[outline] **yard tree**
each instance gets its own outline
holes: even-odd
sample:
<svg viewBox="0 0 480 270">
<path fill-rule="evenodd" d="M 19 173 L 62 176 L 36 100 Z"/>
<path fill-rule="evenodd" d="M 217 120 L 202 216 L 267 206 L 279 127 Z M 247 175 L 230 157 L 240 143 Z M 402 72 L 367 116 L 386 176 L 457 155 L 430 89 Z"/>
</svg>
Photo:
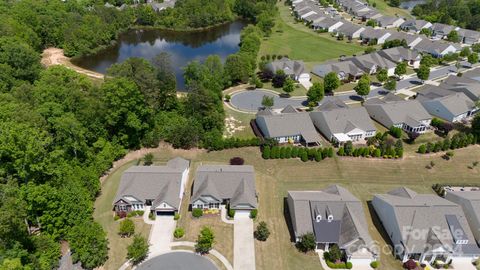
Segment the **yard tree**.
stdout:
<svg viewBox="0 0 480 270">
<path fill-rule="evenodd" d="M 71 228 L 69 235 L 67 238 L 72 252 L 72 258 L 74 262 L 80 261 L 83 267 L 88 269 L 92 269 L 102 265 L 108 259 L 108 242 L 106 238 L 106 235 L 102 228 L 98 223 L 91 221 L 86 221 Z"/>
<path fill-rule="evenodd" d="M 258 225 L 255 232 L 254 233 L 255 238 L 260 241 L 266 241 L 268 238 L 270 234 L 270 232 L 268 228 L 267 223 L 263 221 L 261 221 Z"/>
<path fill-rule="evenodd" d="M 448 41 L 457 43 L 460 42 L 460 37 L 457 31 L 453 30 L 447 35 L 447 39 Z"/>
<path fill-rule="evenodd" d="M 134 222 L 130 219 L 126 218 L 120 222 L 119 231 L 119 235 L 121 235 L 123 237 L 129 237 L 135 233 L 135 226 Z"/>
<path fill-rule="evenodd" d="M 474 64 L 478 63 L 479 60 L 478 53 L 473 53 L 469 55 L 468 58 L 468 62 L 473 65 Z"/>
<path fill-rule="evenodd" d="M 284 71 L 282 70 L 277 70 L 275 74 L 272 79 L 272 86 L 276 88 L 282 88 L 285 82 L 287 77 L 286 76 Z"/>
<path fill-rule="evenodd" d="M 324 89 L 326 93 L 331 93 L 340 86 L 340 81 L 336 73 L 334 72 L 329 72 L 324 78 Z"/>
<path fill-rule="evenodd" d="M 314 82 L 312 86 L 309 89 L 307 93 L 307 98 L 309 102 L 317 103 L 323 99 L 325 94 L 324 90 L 324 86 L 323 83 L 319 82 Z"/>
<path fill-rule="evenodd" d="M 367 21 L 366 26 L 375 27 L 376 25 L 376 24 L 375 20 L 374 20 L 371 19 Z"/>
<path fill-rule="evenodd" d="M 377 80 L 381 83 L 385 82 L 388 78 L 388 73 L 386 69 L 381 69 L 377 72 L 376 76 Z"/>
<path fill-rule="evenodd" d="M 429 28 L 424 28 L 420 30 L 420 34 L 422 34 L 428 37 L 432 36 L 433 33 L 431 29 Z"/>
<path fill-rule="evenodd" d="M 299 241 L 297 242 L 296 247 L 302 252 L 306 253 L 306 252 L 314 250 L 316 247 L 316 242 L 315 237 L 313 233 L 309 232 L 301 236 Z"/>
<path fill-rule="evenodd" d="M 284 83 L 283 87 L 283 91 L 289 96 L 291 95 L 289 94 L 293 92 L 295 88 L 295 84 L 293 80 L 289 77 L 287 77 Z"/>
<path fill-rule="evenodd" d="M 401 78 L 402 76 L 406 74 L 407 70 L 407 64 L 404 62 L 400 62 L 400 64 L 399 62 L 395 68 L 394 73 L 394 74 Z"/>
<path fill-rule="evenodd" d="M 329 247 L 329 256 L 332 262 L 335 262 L 342 259 L 343 255 L 341 250 L 340 249 L 337 244 L 334 244 Z"/>
<path fill-rule="evenodd" d="M 203 227 L 198 236 L 197 241 L 195 245 L 195 249 L 198 253 L 203 254 L 207 254 L 212 249 L 214 242 L 215 237 L 210 227 Z"/>
<path fill-rule="evenodd" d="M 426 65 L 420 65 L 416 72 L 417 76 L 421 81 L 422 79 L 422 83 L 426 80 L 428 80 L 430 72 L 430 68 Z"/>
<path fill-rule="evenodd" d="M 246 58 L 241 56 L 240 52 L 235 54 L 232 54 L 227 57 L 225 64 L 225 71 L 228 75 L 232 83 L 237 83 L 239 82 L 244 83 L 248 82 L 250 74 L 250 70 L 252 69 L 251 65 Z"/>
<path fill-rule="evenodd" d="M 420 60 L 420 65 L 426 65 L 430 67 L 431 67 L 438 64 L 438 60 L 433 57 L 433 56 L 429 54 L 425 54 L 424 56 L 423 54 L 421 61 Z"/>
<path fill-rule="evenodd" d="M 460 53 L 461 58 L 462 57 L 468 57 L 471 53 L 471 52 L 470 48 L 466 47 L 463 47 Z"/>
<path fill-rule="evenodd" d="M 370 80 L 368 76 L 364 75 L 360 78 L 360 79 L 355 88 L 356 93 L 364 99 L 370 92 Z"/>
<path fill-rule="evenodd" d="M 149 246 L 147 241 L 144 236 L 139 235 L 135 235 L 133 239 L 133 241 L 127 248 L 127 258 L 131 260 L 135 266 L 146 258 L 148 254 Z"/>
<path fill-rule="evenodd" d="M 262 106 L 269 109 L 273 107 L 274 105 L 274 98 L 275 97 L 271 96 L 264 95 L 262 98 L 262 103 L 261 101 Z"/>
<path fill-rule="evenodd" d="M 396 90 L 396 85 L 397 83 L 395 79 L 391 78 L 389 78 L 386 83 L 385 82 L 384 88 L 390 91 L 392 91 Z"/>
</svg>

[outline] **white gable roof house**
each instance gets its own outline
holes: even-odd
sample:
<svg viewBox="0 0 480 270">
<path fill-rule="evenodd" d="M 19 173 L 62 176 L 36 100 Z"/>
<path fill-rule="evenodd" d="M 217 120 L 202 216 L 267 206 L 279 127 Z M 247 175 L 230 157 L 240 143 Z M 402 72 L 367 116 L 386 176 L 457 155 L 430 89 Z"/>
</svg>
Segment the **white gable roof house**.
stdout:
<svg viewBox="0 0 480 270">
<path fill-rule="evenodd" d="M 167 162 L 166 166 L 132 166 L 123 173 L 113 204 L 114 211 L 118 213 L 139 210 L 147 210 L 150 206 L 150 211 L 158 215 L 163 214 L 172 214 L 180 210 L 181 202 L 188 177 L 190 162 L 182 158 L 178 157 Z"/>
</svg>

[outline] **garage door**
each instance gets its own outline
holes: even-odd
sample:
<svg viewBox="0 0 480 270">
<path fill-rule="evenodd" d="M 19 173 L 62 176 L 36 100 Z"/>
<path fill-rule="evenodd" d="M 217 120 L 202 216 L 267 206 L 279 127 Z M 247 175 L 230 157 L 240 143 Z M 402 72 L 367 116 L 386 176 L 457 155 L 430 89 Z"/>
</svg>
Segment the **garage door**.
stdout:
<svg viewBox="0 0 480 270">
<path fill-rule="evenodd" d="M 159 216 L 172 216 L 174 215 L 174 211 L 156 211 L 156 215 Z"/>
<path fill-rule="evenodd" d="M 250 210 L 236 210 L 235 213 L 235 217 L 250 217 Z"/>
</svg>

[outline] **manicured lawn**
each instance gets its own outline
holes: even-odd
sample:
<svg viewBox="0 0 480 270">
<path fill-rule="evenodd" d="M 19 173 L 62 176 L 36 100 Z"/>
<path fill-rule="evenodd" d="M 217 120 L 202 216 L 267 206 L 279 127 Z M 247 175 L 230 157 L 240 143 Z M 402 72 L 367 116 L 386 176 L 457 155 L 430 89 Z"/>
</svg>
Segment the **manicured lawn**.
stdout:
<svg viewBox="0 0 480 270">
<path fill-rule="evenodd" d="M 301 23 L 295 22 L 293 17 L 290 13 L 289 7 L 284 5 L 284 1 L 277 4 L 280 13 L 276 21 L 276 24 L 270 37 L 263 39 L 259 55 L 260 56 L 268 54 L 287 55 L 291 58 L 310 62 L 320 63 L 326 60 L 337 58 L 341 55 L 351 55 L 364 50 L 364 48 L 356 43 L 348 43 L 345 41 L 337 41 L 327 33 L 319 34 L 314 32 L 306 26 Z"/>
<path fill-rule="evenodd" d="M 289 94 L 292 96 L 306 96 L 307 90 L 301 84 L 297 83 L 295 85 L 294 91 Z M 266 82 L 265 84 L 264 82 L 263 88 L 272 90 L 279 93 L 280 94 L 285 94 L 285 93 L 282 88 L 277 88 L 273 87 L 271 82 Z"/>
<path fill-rule="evenodd" d="M 244 113 L 237 111 L 233 110 L 226 106 L 224 106 L 226 117 L 225 123 L 226 127 L 225 136 L 230 137 L 234 136 L 240 138 L 251 138 L 255 136 L 251 128 L 250 123 L 251 119 L 255 118 L 255 114 Z"/>
<path fill-rule="evenodd" d="M 387 1 L 383 0 L 374 0 L 370 2 L 372 3 L 370 4 L 376 3 L 376 8 L 380 13 L 391 16 L 397 16 L 407 18 L 412 18 L 412 16 L 408 10 L 400 8 L 394 7 L 389 6 Z"/>
</svg>

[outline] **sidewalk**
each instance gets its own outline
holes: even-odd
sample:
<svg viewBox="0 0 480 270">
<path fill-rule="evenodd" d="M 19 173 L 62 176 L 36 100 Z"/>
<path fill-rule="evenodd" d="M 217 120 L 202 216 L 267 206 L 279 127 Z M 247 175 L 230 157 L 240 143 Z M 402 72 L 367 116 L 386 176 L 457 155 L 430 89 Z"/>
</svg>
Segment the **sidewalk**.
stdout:
<svg viewBox="0 0 480 270">
<path fill-rule="evenodd" d="M 234 270 L 255 270 L 255 250 L 253 232 L 253 220 L 248 217 L 235 217 L 234 222 Z"/>
</svg>

